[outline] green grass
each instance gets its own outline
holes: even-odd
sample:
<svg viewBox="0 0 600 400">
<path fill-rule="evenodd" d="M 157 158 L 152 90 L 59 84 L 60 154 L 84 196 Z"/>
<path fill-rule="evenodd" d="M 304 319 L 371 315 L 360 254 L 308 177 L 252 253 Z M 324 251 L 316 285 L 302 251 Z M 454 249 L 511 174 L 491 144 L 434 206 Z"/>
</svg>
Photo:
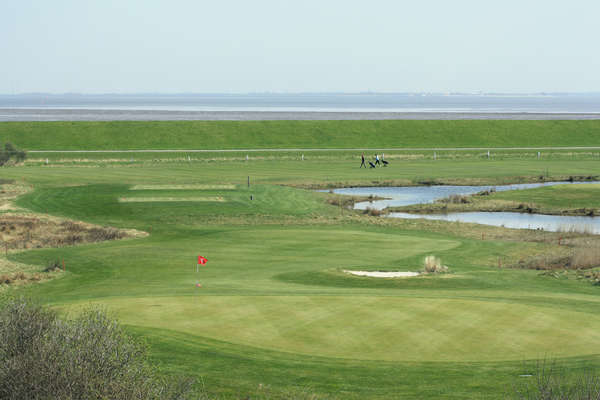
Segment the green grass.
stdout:
<svg viewBox="0 0 600 400">
<path fill-rule="evenodd" d="M 334 195 L 296 189 L 288 185 L 303 186 L 436 182 L 513 182 L 539 180 L 540 176 L 560 177 L 600 175 L 600 165 L 593 157 L 541 159 L 397 159 L 388 167 L 362 171 L 348 153 L 322 157 L 234 160 L 206 159 L 189 163 L 176 160 L 138 163 L 104 162 L 20 166 L 2 169 L 0 178 L 34 183 L 36 189 L 18 200 L 18 205 L 32 210 L 106 225 L 152 231 L 149 237 L 56 249 L 32 250 L 10 256 L 16 261 L 42 266 L 49 260 L 65 259 L 67 272 L 62 278 L 20 289 L 67 313 L 92 304 L 107 308 L 134 334 L 149 342 L 152 358 L 166 374 L 185 373 L 202 377 L 208 393 L 223 398 L 258 397 L 266 386 L 276 394 L 306 390 L 330 398 L 503 398 L 520 375 L 533 372 L 537 358 L 556 358 L 572 374 L 600 367 L 599 289 L 582 280 L 541 276 L 536 271 L 497 269 L 497 258 L 518 259 L 521 255 L 544 254 L 553 244 L 512 240 L 481 240 L 475 235 L 450 234 L 451 229 L 432 229 L 451 224 L 371 220 L 325 202 Z M 282 143 L 324 147 L 389 144 L 400 145 L 465 143 L 475 147 L 480 139 L 488 145 L 558 145 L 593 144 L 598 137 L 595 123 L 525 122 L 390 121 L 368 122 L 354 124 L 298 122 L 264 123 L 112 123 L 0 124 L 1 136 L 25 147 L 50 148 L 127 145 L 164 146 L 272 147 Z M 419 271 L 426 255 L 438 255 L 450 269 L 449 275 L 385 280 L 347 276 L 341 269 Z M 592 187 L 569 186 L 580 192 L 572 197 L 545 189 L 504 193 L 519 201 L 545 201 L 550 206 L 598 204 Z M 209 261 L 196 275 L 195 256 L 206 256 Z M 123 198 L 155 199 L 151 202 L 118 202 Z M 224 201 L 171 201 L 219 197 Z"/>
<path fill-rule="evenodd" d="M 279 184 L 312 186 L 387 185 L 391 184 L 408 185 L 422 182 L 488 184 L 514 183 L 558 179 L 566 179 L 570 176 L 600 176 L 600 163 L 596 160 L 552 160 L 548 161 L 526 160 L 437 160 L 416 160 L 395 162 L 388 168 L 359 169 L 359 161 L 341 159 L 321 160 L 260 160 L 247 162 L 243 161 L 212 161 L 191 163 L 179 162 L 157 162 L 146 164 L 127 165 L 107 163 L 96 163 L 83 168 L 77 164 L 49 166 L 29 165 L 3 170 L 3 177 L 24 180 L 33 184 L 51 185 L 103 183 L 146 184 L 214 184 L 227 183 L 245 185 L 249 176 L 252 184 Z"/>
<path fill-rule="evenodd" d="M 0 138 L 28 150 L 82 150 L 175 149 L 250 149 L 273 148 L 384 148 L 505 147 L 600 146 L 600 121 L 427 121 L 391 120 L 387 121 L 250 121 L 238 122 L 228 121 L 136 122 L 126 121 L 102 122 L 0 122 Z"/>
<path fill-rule="evenodd" d="M 533 204 L 541 208 L 549 209 L 558 211 L 582 208 L 591 208 L 600 209 L 600 184 L 580 184 L 576 185 L 563 185 L 539 188 L 514 192 L 505 192 L 492 194 L 489 199 L 518 201 Z"/>
<path fill-rule="evenodd" d="M 559 185 L 514 191 L 498 192 L 483 196 L 469 196 L 466 203 L 436 202 L 437 203 L 392 208 L 391 211 L 409 211 L 423 213 L 486 211 L 497 212 L 501 211 L 518 212 L 527 212 L 543 214 L 570 215 L 600 215 L 600 184 L 577 184 L 573 185 Z"/>
<path fill-rule="evenodd" d="M 502 398 L 508 384 L 536 360 L 548 356 L 559 358 L 576 370 L 585 365 L 599 365 L 600 319 L 595 314 L 600 301 L 597 289 L 584 282 L 540 277 L 533 271 L 497 270 L 489 260 L 496 254 L 542 251 L 544 244 L 474 240 L 417 230 L 405 231 L 390 224 L 376 227 L 350 216 L 341 216 L 338 208 L 324 203 L 328 195 L 272 185 L 237 186 L 233 189 L 197 189 L 189 180 L 190 189 L 152 187 L 134 191 L 126 184 L 58 185 L 52 169 L 37 168 L 37 179 L 49 181 L 17 202 L 30 209 L 100 223 L 148 230 L 152 225 L 152 235 L 146 238 L 66 248 L 28 251 L 14 256 L 18 261 L 41 265 L 57 257 L 66 259 L 68 275 L 24 290 L 63 310 L 76 310 L 91 304 L 105 306 L 135 333 L 149 340 L 153 357 L 165 373 L 189 373 L 202 375 L 210 394 L 229 397 L 260 393 L 259 384 L 267 385 L 277 394 L 305 388 L 328 396 L 384 398 L 463 397 Z M 442 277 L 384 280 L 348 277 L 338 271 L 348 268 L 418 270 L 425 254 L 439 255 L 452 273 Z M 194 202 L 118 203 L 122 196 L 201 196 L 223 196 L 226 201 L 217 204 Z M 116 180 L 103 169 L 71 168 L 75 182 L 80 171 L 87 179 Z M 167 170 L 171 179 L 154 179 L 160 183 L 186 182 L 175 170 Z M 196 275 L 195 258 L 200 253 L 210 260 Z M 121 177 L 133 168 L 117 173 Z"/>
</svg>

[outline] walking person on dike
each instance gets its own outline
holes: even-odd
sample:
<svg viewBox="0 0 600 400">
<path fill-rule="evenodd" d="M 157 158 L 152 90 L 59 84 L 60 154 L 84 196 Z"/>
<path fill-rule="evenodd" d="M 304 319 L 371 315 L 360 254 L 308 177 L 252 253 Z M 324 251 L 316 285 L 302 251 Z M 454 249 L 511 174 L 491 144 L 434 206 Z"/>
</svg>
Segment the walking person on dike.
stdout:
<svg viewBox="0 0 600 400">
<path fill-rule="evenodd" d="M 366 168 L 364 153 L 361 156 L 361 164 L 359 168 L 362 168 L 364 166 Z"/>
<path fill-rule="evenodd" d="M 379 155 L 377 154 L 375 154 L 375 165 L 381 165 L 380 162 Z"/>
</svg>

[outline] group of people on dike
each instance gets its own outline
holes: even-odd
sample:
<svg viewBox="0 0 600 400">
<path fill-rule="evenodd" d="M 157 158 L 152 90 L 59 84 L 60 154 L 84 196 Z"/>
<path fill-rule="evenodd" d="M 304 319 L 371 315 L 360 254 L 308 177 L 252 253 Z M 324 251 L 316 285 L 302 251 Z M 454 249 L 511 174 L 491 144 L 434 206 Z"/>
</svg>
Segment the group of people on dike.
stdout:
<svg viewBox="0 0 600 400">
<path fill-rule="evenodd" d="M 382 153 L 381 158 L 380 158 L 378 154 L 374 154 L 374 162 L 368 160 L 369 168 L 375 168 L 378 166 L 386 166 L 389 164 L 384 158 L 384 153 Z M 367 168 L 367 166 L 365 163 L 365 157 L 364 152 L 361 156 L 361 163 L 360 168 L 364 167 Z"/>
</svg>

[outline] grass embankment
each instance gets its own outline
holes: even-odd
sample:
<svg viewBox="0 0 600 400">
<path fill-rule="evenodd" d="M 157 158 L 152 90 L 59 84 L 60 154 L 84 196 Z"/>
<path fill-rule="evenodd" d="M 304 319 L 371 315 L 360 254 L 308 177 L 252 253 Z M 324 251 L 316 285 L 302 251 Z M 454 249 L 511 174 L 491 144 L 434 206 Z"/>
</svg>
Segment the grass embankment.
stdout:
<svg viewBox="0 0 600 400">
<path fill-rule="evenodd" d="M 326 149 L 339 148 L 479 148 L 516 147 L 600 146 L 600 121 L 503 121 L 499 120 L 471 121 L 428 121 L 390 120 L 384 121 L 183 121 L 148 122 L 117 121 L 110 122 L 0 122 L 0 137 L 26 150 L 94 150 L 183 149 L 233 149 L 310 148 Z"/>
<path fill-rule="evenodd" d="M 555 215 L 588 216 L 595 216 L 600 215 L 600 184 L 578 184 L 576 185 L 561 185 L 503 192 L 484 192 L 470 196 L 453 196 L 435 203 L 391 208 L 387 211 L 398 211 L 422 213 L 472 212 L 476 211 L 533 213 Z"/>
</svg>

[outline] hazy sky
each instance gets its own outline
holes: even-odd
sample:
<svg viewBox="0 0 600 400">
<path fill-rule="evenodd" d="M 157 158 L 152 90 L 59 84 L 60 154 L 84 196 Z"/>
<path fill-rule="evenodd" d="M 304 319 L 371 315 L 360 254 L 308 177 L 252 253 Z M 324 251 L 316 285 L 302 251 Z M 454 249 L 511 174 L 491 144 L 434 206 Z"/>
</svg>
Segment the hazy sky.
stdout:
<svg viewBox="0 0 600 400">
<path fill-rule="evenodd" d="M 600 91 L 600 0 L 395 0 L 299 0 L 295 1 L 277 0 L 0 0 L 0 93 L 45 92 L 125 93 L 138 92 L 234 92 L 379 91 L 383 92 L 454 91 L 538 92 L 543 91 Z"/>
</svg>

